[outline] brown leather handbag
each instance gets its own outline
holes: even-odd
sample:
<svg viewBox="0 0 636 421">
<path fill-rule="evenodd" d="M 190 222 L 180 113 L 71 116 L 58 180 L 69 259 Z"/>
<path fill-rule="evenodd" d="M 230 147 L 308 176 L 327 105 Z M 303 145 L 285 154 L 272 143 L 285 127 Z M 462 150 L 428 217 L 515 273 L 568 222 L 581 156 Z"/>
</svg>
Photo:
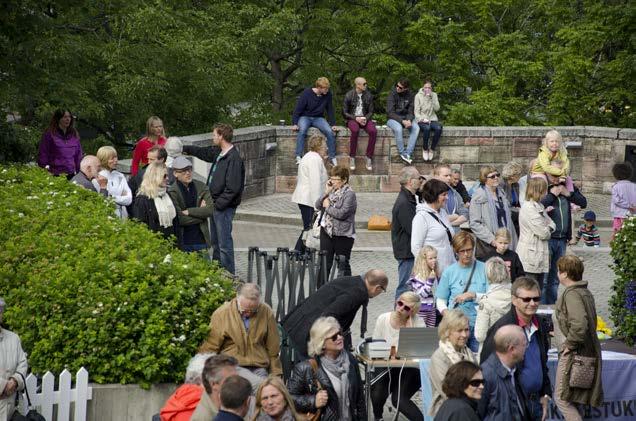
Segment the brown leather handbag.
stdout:
<svg viewBox="0 0 636 421">
<path fill-rule="evenodd" d="M 575 354 L 572 358 L 573 358 L 572 364 L 570 372 L 569 385 L 571 388 L 590 389 L 593 385 L 596 372 L 597 361 L 595 357 L 587 357 Z"/>
<path fill-rule="evenodd" d="M 318 364 L 315 358 L 311 358 L 309 362 L 312 368 L 313 378 L 314 376 L 316 386 L 318 391 L 322 390 L 322 385 L 318 382 L 317 377 Z M 316 412 L 308 412 L 305 416 L 305 421 L 320 421 L 322 413 L 322 408 L 318 408 Z"/>
</svg>

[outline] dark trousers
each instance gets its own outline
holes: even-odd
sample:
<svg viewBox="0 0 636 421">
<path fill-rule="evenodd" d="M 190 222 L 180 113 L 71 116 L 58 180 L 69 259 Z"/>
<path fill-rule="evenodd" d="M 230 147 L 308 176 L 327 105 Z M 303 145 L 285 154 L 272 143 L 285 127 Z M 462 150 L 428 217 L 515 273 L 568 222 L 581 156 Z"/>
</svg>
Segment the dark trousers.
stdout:
<svg viewBox="0 0 636 421">
<path fill-rule="evenodd" d="M 430 123 L 418 123 L 421 132 L 423 137 L 423 149 L 426 150 L 430 149 L 435 150 L 437 146 L 442 133 L 442 126 L 439 122 L 435 121 L 431 121 Z M 429 149 L 429 140 L 431 130 L 433 133 L 433 137 L 431 145 Z"/>
<path fill-rule="evenodd" d="M 409 421 L 423 421 L 424 417 L 418 406 L 411 401 L 411 397 L 421 388 L 421 378 L 419 369 L 413 368 L 404 368 L 401 377 L 401 387 L 399 381 L 400 368 L 391 368 L 389 373 L 385 374 L 380 380 L 371 387 L 371 395 L 374 417 L 377 419 L 382 417 L 384 405 L 389 394 L 391 394 L 391 402 Z M 399 408 L 398 405 L 398 396 L 399 398 Z M 398 386 L 400 390 L 398 394 Z"/>
<path fill-rule="evenodd" d="M 539 285 L 539 291 L 541 291 L 541 293 L 543 289 L 544 279 L 545 273 L 535 273 L 525 272 L 526 276 L 536 280 Z"/>
<path fill-rule="evenodd" d="M 313 220 L 314 208 L 312 207 L 301 204 L 298 204 L 301 214 L 303 225 L 303 231 L 300 235 L 297 241 L 295 246 L 295 250 L 299 251 L 304 252 L 305 246 L 302 240 L 303 232 L 311 228 L 312 218 Z"/>
<path fill-rule="evenodd" d="M 552 304 L 556 303 L 559 283 L 557 275 L 557 262 L 559 258 L 565 255 L 567 244 L 567 239 L 555 239 L 551 238 L 549 241 L 550 261 L 550 269 L 543 287 L 541 304 Z"/>
<path fill-rule="evenodd" d="M 372 120 L 368 120 L 365 126 L 361 126 L 356 120 L 347 120 L 347 126 L 351 132 L 350 139 L 350 157 L 355 157 L 357 152 L 357 146 L 359 134 L 360 129 L 364 129 L 368 134 L 368 142 L 366 152 L 366 156 L 369 158 L 373 158 L 375 145 L 377 136 L 377 130 Z"/>
<path fill-rule="evenodd" d="M 340 271 L 339 275 L 344 276 L 351 276 L 351 271 L 350 262 L 351 252 L 354 242 L 354 238 L 342 236 L 336 236 L 330 237 L 326 232 L 324 228 L 321 228 L 320 243 L 320 251 L 326 251 L 326 261 L 327 265 L 325 278 L 328 280 L 331 269 L 333 265 L 334 255 L 345 256 L 346 260 L 345 262 L 340 261 Z M 318 280 L 322 279 L 321 275 Z"/>
</svg>

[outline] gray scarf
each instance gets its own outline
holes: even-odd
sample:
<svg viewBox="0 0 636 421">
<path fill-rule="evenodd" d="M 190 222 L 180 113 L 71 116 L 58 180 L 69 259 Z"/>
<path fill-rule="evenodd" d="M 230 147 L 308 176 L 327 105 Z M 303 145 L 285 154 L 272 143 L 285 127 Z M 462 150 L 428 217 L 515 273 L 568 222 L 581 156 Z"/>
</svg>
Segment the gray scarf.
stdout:
<svg viewBox="0 0 636 421">
<path fill-rule="evenodd" d="M 281 421 L 296 421 L 293 416 L 290 409 L 286 408 L 284 412 L 279 419 Z M 261 411 L 255 419 L 257 421 L 274 421 L 274 418 L 273 418 L 267 414 L 262 410 Z"/>
<path fill-rule="evenodd" d="M 330 358 L 325 355 L 320 359 L 320 363 L 323 369 L 333 376 L 339 379 L 340 392 L 336 391 L 340 401 L 340 419 L 344 421 L 349 421 L 351 418 L 349 410 L 350 406 L 348 390 L 349 390 L 349 383 L 348 378 L 350 363 L 347 352 L 343 350 L 335 360 Z M 334 389 L 339 385 L 334 384 Z"/>
<path fill-rule="evenodd" d="M 516 249 L 517 241 L 516 232 L 512 223 L 510 207 L 507 201 L 505 193 L 501 187 L 497 187 L 496 192 L 496 197 L 501 197 L 501 201 L 504 207 L 506 222 L 506 227 L 510 233 L 512 239 L 508 247 L 511 251 Z M 488 188 L 484 184 L 480 187 L 485 191 L 488 202 L 492 227 L 496 230 L 498 226 L 497 215 L 497 208 L 495 203 L 495 199 Z"/>
</svg>

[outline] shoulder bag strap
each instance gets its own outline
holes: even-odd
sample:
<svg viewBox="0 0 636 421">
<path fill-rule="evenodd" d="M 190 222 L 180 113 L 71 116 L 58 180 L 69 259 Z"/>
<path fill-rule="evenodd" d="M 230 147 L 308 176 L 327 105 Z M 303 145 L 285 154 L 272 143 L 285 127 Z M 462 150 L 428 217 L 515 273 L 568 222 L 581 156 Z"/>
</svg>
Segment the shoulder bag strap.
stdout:
<svg viewBox="0 0 636 421">
<path fill-rule="evenodd" d="M 309 360 L 310 366 L 311 364 L 312 371 L 314 378 L 314 380 L 319 391 L 323 389 L 317 378 L 318 363 L 317 362 L 315 358 L 313 358 Z"/>
<path fill-rule="evenodd" d="M 435 213 L 430 211 L 425 211 L 434 218 L 446 231 L 448 237 L 449 243 L 453 244 L 452 243 L 452 235 L 450 231 L 446 225 L 441 222 L 441 221 Z"/>
<path fill-rule="evenodd" d="M 471 284 L 472 279 L 476 266 L 476 259 L 475 262 L 474 262 L 470 273 L 465 287 L 463 293 L 466 293 L 468 290 Z"/>
<path fill-rule="evenodd" d="M 23 374 L 18 371 L 15 372 L 22 378 L 24 386 L 24 390 L 23 390 L 26 396 L 28 405 L 28 408 L 31 409 L 32 407 L 30 399 L 28 392 L 27 383 L 26 385 L 26 380 Z M 19 391 L 15 390 L 17 391 L 19 395 Z"/>
</svg>

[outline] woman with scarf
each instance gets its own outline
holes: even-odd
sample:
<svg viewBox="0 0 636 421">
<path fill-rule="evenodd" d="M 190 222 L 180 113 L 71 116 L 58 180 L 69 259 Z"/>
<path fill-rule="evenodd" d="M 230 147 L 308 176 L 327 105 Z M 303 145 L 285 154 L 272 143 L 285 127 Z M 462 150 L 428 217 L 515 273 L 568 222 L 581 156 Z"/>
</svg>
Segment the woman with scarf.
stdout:
<svg viewBox="0 0 636 421">
<path fill-rule="evenodd" d="M 483 261 L 486 256 L 491 255 L 496 249 L 495 234 L 498 228 L 507 228 L 511 234 L 512 240 L 509 246 L 509 250 L 516 250 L 517 236 L 511 215 L 510 204 L 505 192 L 500 186 L 500 174 L 494 166 L 487 165 L 481 168 L 479 178 L 480 184 L 472 196 L 469 212 L 470 229 L 477 238 L 476 250 L 475 252 L 476 258 Z"/>
<path fill-rule="evenodd" d="M 349 262 L 355 238 L 355 215 L 357 207 L 356 195 L 349 185 L 349 170 L 345 167 L 336 166 L 331 169 L 330 177 L 326 185 L 325 194 L 316 201 L 315 208 L 321 212 L 319 217 L 321 226 L 320 243 L 320 251 L 326 251 L 327 266 L 325 275 L 319 277 L 319 285 L 322 279 L 328 279 L 333 263 L 334 256 L 344 256 L 345 260 L 340 262 L 339 276 L 351 276 L 351 270 Z"/>
<path fill-rule="evenodd" d="M 103 146 L 98 149 L 96 155 L 100 162 L 102 168 L 98 173 L 108 180 L 107 183 L 108 196 L 114 199 L 116 206 L 116 215 L 122 219 L 128 219 L 127 207 L 132 204 L 132 193 L 125 177 L 122 173 L 116 170 L 118 162 L 118 157 L 117 152 L 113 146 Z"/>
<path fill-rule="evenodd" d="M 350 421 L 367 419 L 365 395 L 363 389 L 363 385 L 358 368 L 358 362 L 350 352 L 344 349 L 344 340 L 340 325 L 334 317 L 320 317 L 313 324 L 310 330 L 310 338 L 308 342 L 308 349 L 309 359 L 295 365 L 288 383 L 288 389 L 294 401 L 297 411 L 304 414 L 320 412 L 320 421 Z"/>
<path fill-rule="evenodd" d="M 458 309 L 454 309 L 446 312 L 438 328 L 439 338 L 439 347 L 433 354 L 431 358 L 429 370 L 429 375 L 432 391 L 432 400 L 429 415 L 435 416 L 447 397 L 442 388 L 443 382 L 449 368 L 454 364 L 461 361 L 469 361 L 477 364 L 477 358 L 467 346 L 467 342 L 470 334 L 468 318 Z"/>
<path fill-rule="evenodd" d="M 424 417 L 417 405 L 411 401 L 412 396 L 421 388 L 421 377 L 419 368 L 391 368 L 390 375 L 383 375 L 371 388 L 371 397 L 374 415 L 376 420 L 382 419 L 384 407 L 387 398 L 390 393 L 393 406 L 411 421 L 423 421 Z M 388 345 L 397 347 L 399 332 L 402 327 L 425 327 L 423 320 L 418 317 L 418 313 L 421 303 L 419 295 L 411 291 L 406 291 L 399 296 L 394 311 L 381 314 L 377 319 L 373 335 L 373 339 L 384 339 Z"/>
<path fill-rule="evenodd" d="M 176 225 L 177 221 L 176 214 L 176 210 L 166 188 L 168 178 L 166 168 L 163 163 L 153 163 L 148 166 L 136 197 L 133 202 L 133 217 L 148 226 L 150 230 L 162 233 L 165 238 L 177 234 Z"/>
<path fill-rule="evenodd" d="M 299 418 L 296 412 L 293 400 L 289 392 L 282 381 L 278 376 L 270 376 L 260 384 L 256 393 L 254 415 L 251 421 L 295 421 Z"/>
</svg>

